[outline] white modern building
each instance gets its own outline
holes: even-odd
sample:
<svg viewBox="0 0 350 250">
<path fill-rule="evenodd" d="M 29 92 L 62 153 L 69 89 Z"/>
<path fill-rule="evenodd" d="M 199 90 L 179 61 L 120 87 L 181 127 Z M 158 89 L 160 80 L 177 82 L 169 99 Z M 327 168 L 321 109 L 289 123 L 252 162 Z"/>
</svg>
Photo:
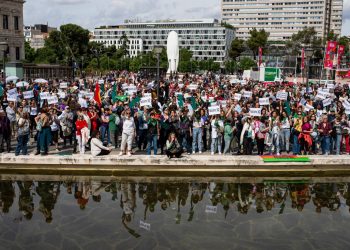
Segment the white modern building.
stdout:
<svg viewBox="0 0 350 250">
<path fill-rule="evenodd" d="M 24 31 L 23 29 L 25 40 L 30 43 L 30 46 L 36 50 L 44 47 L 45 43 L 45 39 L 48 38 L 51 31 L 57 30 L 57 28 L 49 27 L 48 25 L 42 24 L 37 24 L 33 26 L 24 26 Z"/>
<path fill-rule="evenodd" d="M 288 39 L 294 34 L 306 27 L 314 27 L 317 32 L 319 37 L 325 37 L 332 29 L 337 35 L 341 35 L 343 4 L 343 0 L 221 0 L 221 11 L 223 20 L 237 28 L 236 35 L 238 38 L 249 39 L 249 31 L 254 28 L 258 29 L 264 29 L 271 34 L 269 40 L 276 41 Z"/>
<path fill-rule="evenodd" d="M 105 44 L 106 47 L 114 45 L 118 48 L 122 45 L 121 37 L 125 34 L 129 41 L 129 54 L 133 57 L 138 55 L 143 52 L 147 52 L 152 51 L 155 46 L 162 46 L 166 49 L 167 40 L 169 32 L 173 31 L 177 32 L 179 39 L 179 47 L 188 49 L 192 51 L 194 60 L 213 60 L 222 64 L 228 56 L 228 51 L 234 36 L 234 29 L 223 25 L 217 19 L 202 19 L 198 20 L 170 20 L 151 22 L 134 22 L 128 21 L 123 24 L 115 26 L 105 26 L 94 29 L 92 41 Z"/>
</svg>

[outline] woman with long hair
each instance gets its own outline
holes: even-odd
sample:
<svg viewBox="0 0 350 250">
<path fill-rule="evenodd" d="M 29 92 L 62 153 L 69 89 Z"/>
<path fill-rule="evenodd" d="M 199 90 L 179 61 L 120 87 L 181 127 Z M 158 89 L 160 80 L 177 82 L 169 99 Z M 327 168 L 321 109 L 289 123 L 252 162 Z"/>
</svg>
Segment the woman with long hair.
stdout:
<svg viewBox="0 0 350 250">
<path fill-rule="evenodd" d="M 174 157 L 179 158 L 181 155 L 183 151 L 181 146 L 176 137 L 175 133 L 171 133 L 168 138 L 167 142 L 166 143 L 166 153 L 169 158 L 173 158 Z"/>
<path fill-rule="evenodd" d="M 312 144 L 312 140 L 311 133 L 313 132 L 312 127 L 307 116 L 306 115 L 303 119 L 302 130 L 298 138 L 301 148 L 301 153 L 304 155 L 309 154 Z"/>
<path fill-rule="evenodd" d="M 17 145 L 15 153 L 16 156 L 18 156 L 22 150 L 23 155 L 27 155 L 27 145 L 29 140 L 30 128 L 30 122 L 29 115 L 27 112 L 23 112 L 18 120 L 18 124 L 17 125 L 18 129 L 17 134 Z"/>
</svg>

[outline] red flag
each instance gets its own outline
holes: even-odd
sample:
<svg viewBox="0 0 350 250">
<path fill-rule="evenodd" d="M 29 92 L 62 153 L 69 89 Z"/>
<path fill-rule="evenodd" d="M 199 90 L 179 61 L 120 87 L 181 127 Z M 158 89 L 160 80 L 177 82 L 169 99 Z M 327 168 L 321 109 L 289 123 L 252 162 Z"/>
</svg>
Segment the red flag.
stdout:
<svg viewBox="0 0 350 250">
<path fill-rule="evenodd" d="M 338 68 L 341 64 L 342 56 L 344 55 L 345 51 L 345 46 L 343 45 L 339 45 L 338 48 Z"/>
<path fill-rule="evenodd" d="M 305 50 L 306 49 L 302 48 L 301 63 L 301 70 L 304 70 L 305 66 Z"/>
<path fill-rule="evenodd" d="M 337 42 L 335 41 L 329 41 L 328 40 L 325 54 L 324 63 L 324 68 L 329 69 L 333 69 L 334 64 L 333 62 L 334 58 L 337 48 Z"/>
<path fill-rule="evenodd" d="M 96 83 L 95 88 L 94 95 L 94 99 L 99 106 L 103 105 L 102 104 L 100 93 L 100 87 L 98 83 Z"/>
<path fill-rule="evenodd" d="M 259 47 L 259 68 L 262 63 L 262 59 L 263 51 L 262 47 Z"/>
</svg>

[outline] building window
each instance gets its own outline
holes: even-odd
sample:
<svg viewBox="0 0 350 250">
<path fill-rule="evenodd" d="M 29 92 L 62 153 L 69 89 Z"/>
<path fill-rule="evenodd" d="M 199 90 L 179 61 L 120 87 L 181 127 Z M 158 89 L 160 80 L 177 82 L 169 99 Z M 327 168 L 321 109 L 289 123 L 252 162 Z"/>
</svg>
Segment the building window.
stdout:
<svg viewBox="0 0 350 250">
<path fill-rule="evenodd" d="M 14 28 L 17 32 L 19 29 L 19 17 L 18 16 L 14 16 Z"/>
<path fill-rule="evenodd" d="M 9 28 L 8 25 L 8 15 L 3 15 L 3 29 L 8 29 Z"/>
<path fill-rule="evenodd" d="M 16 60 L 20 60 L 20 47 L 16 47 Z"/>
</svg>

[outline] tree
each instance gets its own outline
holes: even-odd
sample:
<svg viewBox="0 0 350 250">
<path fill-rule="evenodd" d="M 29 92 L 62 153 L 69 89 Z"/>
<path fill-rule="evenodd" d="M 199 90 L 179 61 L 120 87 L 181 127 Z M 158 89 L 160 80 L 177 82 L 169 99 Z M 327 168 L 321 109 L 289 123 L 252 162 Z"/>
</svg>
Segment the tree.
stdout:
<svg viewBox="0 0 350 250">
<path fill-rule="evenodd" d="M 322 45 L 322 39 L 317 36 L 317 34 L 316 30 L 312 27 L 308 28 L 305 28 L 297 33 L 292 35 L 291 39 L 290 40 L 286 42 L 286 48 L 291 50 L 292 55 L 298 55 L 300 54 L 303 47 L 309 47 L 315 50 L 319 50 Z"/>
<path fill-rule="evenodd" d="M 234 60 L 229 60 L 225 62 L 225 67 L 226 73 L 228 73 L 232 74 L 238 71 L 238 62 Z"/>
<path fill-rule="evenodd" d="M 245 41 L 241 39 L 237 38 L 236 38 L 232 41 L 231 46 L 229 52 L 229 57 L 233 59 L 235 59 L 241 55 L 241 53 L 245 51 Z"/>
<path fill-rule="evenodd" d="M 255 27 L 254 29 L 250 30 L 249 34 L 251 35 L 247 41 L 247 45 L 253 53 L 255 57 L 258 53 L 259 47 L 266 48 L 267 42 L 268 44 L 269 33 L 267 32 L 263 29 L 258 31 Z"/>
<path fill-rule="evenodd" d="M 257 63 L 253 60 L 251 58 L 245 57 L 241 59 L 239 63 L 239 69 L 242 70 L 248 70 L 252 68 L 257 66 Z"/>
<path fill-rule="evenodd" d="M 128 38 L 125 33 L 124 31 L 123 34 L 120 38 L 119 40 L 121 45 L 117 51 L 117 57 L 122 58 L 120 57 L 125 57 L 129 56 L 129 50 L 128 52 L 129 46 L 129 42 Z"/>
<path fill-rule="evenodd" d="M 34 48 L 31 47 L 29 42 L 26 41 L 25 44 L 25 62 L 31 63 L 35 61 L 36 56 L 36 52 Z"/>
</svg>

